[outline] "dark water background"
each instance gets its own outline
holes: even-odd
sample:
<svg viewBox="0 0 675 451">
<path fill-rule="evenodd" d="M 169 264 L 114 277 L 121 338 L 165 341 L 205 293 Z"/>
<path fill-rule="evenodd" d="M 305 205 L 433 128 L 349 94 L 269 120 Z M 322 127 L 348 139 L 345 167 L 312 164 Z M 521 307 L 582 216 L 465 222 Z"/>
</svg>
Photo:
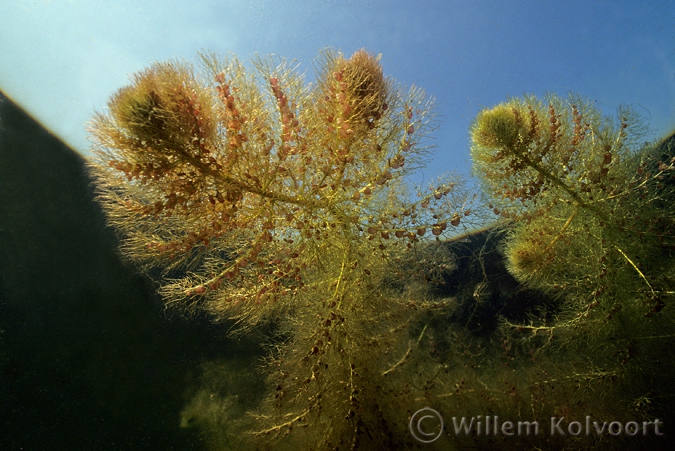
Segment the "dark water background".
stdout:
<svg viewBox="0 0 675 451">
<path fill-rule="evenodd" d="M 201 361 L 255 351 L 254 347 L 225 337 L 225 328 L 213 326 L 204 319 L 168 317 L 148 278 L 141 276 L 118 256 L 116 239 L 93 198 L 93 189 L 87 177 L 83 158 L 66 146 L 0 93 L 0 449 L 5 450 L 113 450 L 183 450 L 204 449 L 201 441 L 194 431 L 180 428 L 180 411 L 186 402 L 186 389 L 195 383 Z"/>
</svg>

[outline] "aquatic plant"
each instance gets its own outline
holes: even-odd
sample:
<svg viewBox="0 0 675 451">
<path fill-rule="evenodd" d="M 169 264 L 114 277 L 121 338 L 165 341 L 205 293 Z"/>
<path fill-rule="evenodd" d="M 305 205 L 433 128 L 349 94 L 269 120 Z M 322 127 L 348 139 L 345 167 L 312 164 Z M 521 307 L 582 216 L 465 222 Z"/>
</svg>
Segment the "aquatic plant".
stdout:
<svg viewBox="0 0 675 451">
<path fill-rule="evenodd" d="M 675 242 L 675 209 L 671 206 L 675 195 L 672 183 L 675 166 L 675 157 L 661 146 L 643 142 L 644 126 L 638 115 L 629 108 L 621 108 L 616 118 L 605 117 L 585 99 L 575 95 L 566 100 L 552 94 L 542 101 L 532 97 L 514 99 L 479 113 L 471 130 L 474 167 L 495 212 L 511 221 L 510 232 L 503 249 L 509 271 L 523 283 L 565 299 L 554 326 L 535 320 L 533 324 L 508 324 L 510 329 L 539 334 L 575 330 L 565 338 L 594 336 L 598 341 L 626 325 L 627 318 L 650 318 L 663 310 L 667 298 L 672 296 L 672 278 L 664 263 L 671 260 Z M 654 324 L 643 324 L 638 328 L 643 331 L 652 328 Z M 620 313 L 622 320 L 610 321 Z"/>
<path fill-rule="evenodd" d="M 120 233 L 124 253 L 146 270 L 160 270 L 160 292 L 168 304 L 188 311 L 205 310 L 217 321 L 233 320 L 240 334 L 267 323 L 276 324 L 268 364 L 270 393 L 257 412 L 251 435 L 280 446 L 320 449 L 389 449 L 411 441 L 406 426 L 408 408 L 386 377 L 404 361 L 411 349 L 406 327 L 424 305 L 412 302 L 387 280 L 418 274 L 425 280 L 435 277 L 408 255 L 425 255 L 424 237 L 439 238 L 470 220 L 473 198 L 459 188 L 459 180 L 439 181 L 411 202 L 404 177 L 421 166 L 434 125 L 432 103 L 418 87 L 403 91 L 384 75 L 378 58 L 361 49 L 348 59 L 330 50 L 318 57 L 315 83 L 307 84 L 300 73 L 283 60 L 256 58 L 248 68 L 233 57 L 222 60 L 213 55 L 203 55 L 200 71 L 182 61 L 158 63 L 135 75 L 131 85 L 118 91 L 108 103 L 109 112 L 96 115 L 91 126 L 95 157 L 90 165 L 98 185 L 98 197 L 111 223 Z M 433 256 L 432 270 L 452 264 L 450 256 Z"/>
<path fill-rule="evenodd" d="M 649 152 L 652 147 L 643 143 L 644 127 L 639 117 L 629 108 L 621 108 L 616 119 L 605 117 L 585 99 L 574 95 L 565 100 L 551 94 L 543 101 L 530 97 L 515 99 L 479 113 L 471 130 L 474 168 L 496 213 L 517 223 L 506 250 L 509 268 L 516 277 L 534 286 L 551 290 L 579 286 L 583 291 L 590 288 L 603 291 L 609 278 L 634 281 L 633 290 L 643 291 L 647 297 L 655 298 L 659 296 L 645 275 L 650 263 L 644 260 L 654 250 L 672 247 L 674 218 L 668 200 L 673 198 L 672 188 L 663 182 L 675 168 L 672 159 L 657 162 Z M 627 266 L 629 275 L 620 271 Z"/>
<path fill-rule="evenodd" d="M 663 416 L 666 403 L 674 395 L 667 379 L 672 372 L 672 345 L 675 334 L 675 320 L 669 300 L 675 295 L 672 269 L 675 246 L 675 191 L 673 187 L 675 156 L 667 142 L 654 144 L 644 142 L 644 124 L 631 108 L 620 108 L 616 118 L 603 116 L 589 101 L 572 94 L 567 100 L 551 94 L 542 100 L 532 97 L 511 100 L 480 112 L 471 128 L 473 168 L 494 213 L 502 217 L 506 236 L 503 251 L 509 271 L 526 286 L 541 290 L 558 299 L 557 308 L 531 314 L 527 321 L 502 320 L 500 338 L 510 366 L 519 368 L 519 383 L 509 382 L 518 393 L 530 396 L 516 403 L 535 412 L 547 404 L 557 416 L 563 411 L 569 416 L 601 411 L 616 417 L 635 415 L 646 421 L 656 411 Z M 600 440 L 592 444 L 601 449 L 614 444 Z M 622 442 L 616 446 L 639 446 Z M 564 396 L 574 396 L 572 404 Z M 580 449 L 591 445 L 578 443 Z"/>
</svg>

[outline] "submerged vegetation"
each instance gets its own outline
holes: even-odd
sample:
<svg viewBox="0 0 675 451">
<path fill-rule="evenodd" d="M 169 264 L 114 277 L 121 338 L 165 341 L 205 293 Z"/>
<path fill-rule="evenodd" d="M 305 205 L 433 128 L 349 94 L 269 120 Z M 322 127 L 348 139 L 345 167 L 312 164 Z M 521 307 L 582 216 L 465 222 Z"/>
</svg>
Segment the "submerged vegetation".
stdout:
<svg viewBox="0 0 675 451">
<path fill-rule="evenodd" d="M 582 420 L 653 422 L 648 439 L 660 443 L 653 426 L 672 398 L 674 320 L 672 310 L 674 225 L 672 144 L 644 145 L 640 120 L 630 109 L 620 110 L 618 120 L 604 117 L 582 98 L 515 99 L 479 113 L 471 130 L 474 171 L 482 183 L 485 205 L 457 179 L 441 180 L 411 197 L 405 178 L 423 165 L 433 127 L 433 102 L 418 88 L 403 90 L 383 75 L 379 59 L 361 49 L 349 58 L 327 50 L 317 60 L 316 82 L 309 84 L 285 61 L 257 58 L 248 68 L 235 59 L 204 55 L 199 70 L 181 61 L 154 64 L 111 98 L 107 114 L 96 114 L 91 128 L 96 156 L 90 164 L 98 185 L 99 199 L 123 241 L 122 250 L 143 269 L 160 275 L 160 292 L 168 304 L 187 312 L 203 309 L 241 334 L 264 333 L 269 352 L 262 367 L 253 371 L 239 361 L 206 365 L 202 384 L 182 414 L 181 425 L 202 427 L 213 449 L 450 449 L 577 448 L 624 449 L 639 440 L 630 434 L 553 436 L 547 426 L 551 416 Z M 495 437 L 477 433 L 457 434 L 450 417 L 481 415 L 542 423 L 540 434 Z M 428 405 L 447 416 L 445 434 L 430 444 L 411 433 L 416 411 Z M 460 232 L 468 232 L 474 270 L 465 290 L 443 296 L 459 260 Z M 523 292 L 488 264 L 499 251 Z M 480 231 L 487 206 L 502 219 Z M 267 393 L 261 394 L 254 380 L 265 376 Z"/>
</svg>

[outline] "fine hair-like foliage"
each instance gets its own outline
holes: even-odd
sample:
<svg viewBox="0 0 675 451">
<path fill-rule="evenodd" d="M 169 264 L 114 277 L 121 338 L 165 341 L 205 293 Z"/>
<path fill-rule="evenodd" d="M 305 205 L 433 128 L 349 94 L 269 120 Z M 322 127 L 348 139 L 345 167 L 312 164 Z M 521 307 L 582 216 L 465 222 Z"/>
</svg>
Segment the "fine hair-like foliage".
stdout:
<svg viewBox="0 0 675 451">
<path fill-rule="evenodd" d="M 433 126 L 430 103 L 419 88 L 401 94 L 384 76 L 376 58 L 361 49 L 350 60 L 327 51 L 321 57 L 316 85 L 307 87 L 300 75 L 283 63 L 275 66 L 271 60 L 255 59 L 251 73 L 234 58 L 221 63 L 214 56 L 204 56 L 205 74 L 201 80 L 187 63 L 158 63 L 136 76 L 132 85 L 117 92 L 109 103 L 110 114 L 97 114 L 91 127 L 97 156 L 94 170 L 99 179 L 100 197 L 114 226 L 124 234 L 124 251 L 144 267 L 188 268 L 190 275 L 163 286 L 162 293 L 170 303 L 201 304 L 209 311 L 253 325 L 281 307 L 304 286 L 307 273 L 326 267 L 326 260 L 350 255 L 350 244 L 366 240 L 374 250 L 396 247 L 392 242 L 416 243 L 428 230 L 438 236 L 468 214 L 467 200 L 446 202 L 454 184 L 440 183 L 414 203 L 408 203 L 401 179 L 418 165 L 428 147 L 427 134 Z"/>
<path fill-rule="evenodd" d="M 502 319 L 500 329 L 505 350 L 516 360 L 530 354 L 533 365 L 523 364 L 521 390 L 530 392 L 533 412 L 542 398 L 560 396 L 555 391 L 575 391 L 574 402 L 556 399 L 552 414 L 572 416 L 604 411 L 607 417 L 654 420 L 650 409 L 662 405 L 674 394 L 666 380 L 672 372 L 672 346 L 675 321 L 669 302 L 674 292 L 673 266 L 675 245 L 675 178 L 675 156 L 671 143 L 644 143 L 644 123 L 631 108 L 621 107 L 616 118 L 603 116 L 589 101 L 573 94 L 567 100 L 551 94 L 542 100 L 532 97 L 511 100 L 478 113 L 471 130 L 473 168 L 495 213 L 504 218 L 506 236 L 502 249 L 507 269 L 522 283 L 559 299 L 555 309 L 532 314 L 524 322 Z M 613 444 L 602 439 L 574 444 L 579 447 L 612 448 Z M 615 446 L 641 446 L 624 442 Z M 568 369 L 560 372 L 559 365 L 568 365 Z"/>
<path fill-rule="evenodd" d="M 417 273 L 426 281 L 441 267 L 452 266 L 451 255 L 434 259 L 429 271 L 417 268 L 411 255 L 425 254 L 424 237 L 438 238 L 470 221 L 472 197 L 460 190 L 458 180 L 439 181 L 411 202 L 404 177 L 420 166 L 429 147 L 428 135 L 434 128 L 432 103 L 418 87 L 403 92 L 384 76 L 378 58 L 361 49 L 348 59 L 332 51 L 323 52 L 317 62 L 316 83 L 309 84 L 285 61 L 258 57 L 248 68 L 233 57 L 223 60 L 204 54 L 200 71 L 181 61 L 158 63 L 134 76 L 131 85 L 120 90 L 110 99 L 107 113 L 96 114 L 91 127 L 95 156 L 91 166 L 109 223 L 120 232 L 123 252 L 145 270 L 160 269 L 160 292 L 168 304 L 191 311 L 203 308 L 216 320 L 234 320 L 240 333 L 271 322 L 277 324 L 268 369 L 272 390 L 251 427 L 256 437 L 286 438 L 288 446 L 334 447 L 340 443 L 382 450 L 410 440 L 407 434 L 387 435 L 386 421 L 405 414 L 385 376 L 409 347 L 406 329 L 417 309 L 391 281 Z M 295 431 L 308 425 L 311 432 Z"/>
<path fill-rule="evenodd" d="M 620 108 L 617 118 L 604 117 L 586 100 L 576 95 L 565 100 L 552 94 L 542 101 L 531 97 L 515 99 L 479 113 L 471 130 L 474 169 L 496 211 L 502 216 L 515 222 L 515 231 L 507 242 L 505 252 L 509 269 L 518 279 L 540 289 L 555 290 L 576 288 L 583 292 L 603 291 L 633 282 L 632 290 L 643 291 L 648 298 L 659 298 L 643 272 L 658 268 L 659 263 L 647 257 L 675 244 L 673 233 L 675 218 L 670 203 L 675 195 L 672 185 L 664 182 L 673 169 L 673 160 L 659 161 L 660 156 L 649 154 L 652 148 L 643 142 L 644 127 L 639 117 L 629 108 Z M 642 271 L 636 264 L 638 255 L 641 259 Z"/>
</svg>

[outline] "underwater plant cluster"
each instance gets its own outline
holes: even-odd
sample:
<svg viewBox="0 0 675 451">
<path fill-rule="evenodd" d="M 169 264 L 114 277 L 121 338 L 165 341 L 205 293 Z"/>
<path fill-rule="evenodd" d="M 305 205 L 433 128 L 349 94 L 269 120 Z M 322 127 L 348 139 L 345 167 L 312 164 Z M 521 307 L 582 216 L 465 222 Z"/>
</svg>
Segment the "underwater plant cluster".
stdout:
<svg viewBox="0 0 675 451">
<path fill-rule="evenodd" d="M 673 368 L 673 278 L 674 214 L 673 203 L 674 142 L 643 144 L 641 119 L 627 107 L 615 119 L 604 117 L 581 96 L 513 99 L 479 113 L 471 129 L 471 158 L 482 189 L 474 193 L 459 177 L 447 177 L 411 195 L 407 177 L 423 165 L 435 126 L 433 102 L 420 88 L 402 89 L 384 75 L 378 58 L 361 49 L 349 58 L 327 49 L 317 58 L 316 82 L 310 83 L 283 59 L 257 58 L 247 67 L 235 58 L 203 54 L 199 69 L 180 61 L 153 64 L 110 98 L 107 112 L 96 114 L 91 125 L 95 156 L 89 163 L 108 222 L 119 232 L 123 253 L 160 282 L 159 291 L 168 305 L 186 313 L 203 311 L 238 334 L 260 336 L 268 351 L 263 363 L 248 366 L 240 361 L 211 362 L 203 369 L 202 386 L 184 408 L 181 426 L 201 428 L 210 449 L 514 449 L 626 449 L 638 442 L 627 425 L 621 434 L 595 434 L 520 434 L 504 437 L 449 426 L 460 419 L 500 418 L 513 424 L 565 417 L 570 422 L 588 417 L 622 424 L 663 421 L 672 392 L 667 382 Z M 443 294 L 462 265 L 459 246 L 480 242 L 468 255 L 474 276 L 452 297 Z M 447 417 L 447 429 L 437 425 L 420 435 L 414 432 L 416 412 L 425 407 Z M 509 278 L 534 295 L 514 307 L 492 308 L 514 293 L 505 287 Z M 508 275 L 494 273 L 488 259 L 503 259 Z M 641 443 L 663 440 L 653 427 Z"/>
</svg>

